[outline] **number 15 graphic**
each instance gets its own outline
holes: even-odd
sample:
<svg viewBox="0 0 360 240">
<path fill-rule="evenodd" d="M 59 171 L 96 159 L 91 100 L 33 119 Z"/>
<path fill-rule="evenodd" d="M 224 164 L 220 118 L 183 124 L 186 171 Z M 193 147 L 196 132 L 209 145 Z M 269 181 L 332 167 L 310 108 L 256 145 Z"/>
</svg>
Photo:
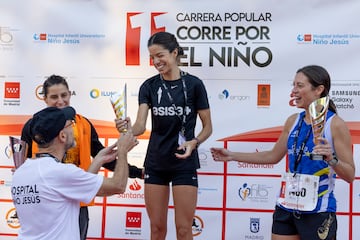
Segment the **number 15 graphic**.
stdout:
<svg viewBox="0 0 360 240">
<path fill-rule="evenodd" d="M 126 65 L 131 65 L 136 66 L 140 65 L 140 42 L 141 30 L 142 26 L 134 26 L 132 19 L 136 18 L 139 15 L 144 14 L 141 12 L 129 12 L 130 13 L 127 13 L 126 40 Z M 160 15 L 165 14 L 165 12 L 152 12 L 150 16 L 150 33 L 151 35 L 157 32 L 165 31 L 165 27 L 164 26 L 160 27 L 157 27 L 155 21 L 155 17 L 159 16 Z"/>
</svg>

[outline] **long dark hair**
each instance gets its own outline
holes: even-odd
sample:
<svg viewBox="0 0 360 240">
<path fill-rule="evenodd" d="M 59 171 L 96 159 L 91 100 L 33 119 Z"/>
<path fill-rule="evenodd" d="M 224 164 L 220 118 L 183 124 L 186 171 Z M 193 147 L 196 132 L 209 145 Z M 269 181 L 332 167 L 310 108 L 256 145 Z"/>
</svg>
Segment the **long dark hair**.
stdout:
<svg viewBox="0 0 360 240">
<path fill-rule="evenodd" d="M 324 91 L 322 92 L 320 97 L 324 97 L 328 95 L 329 95 L 330 90 L 331 86 L 331 81 L 330 76 L 326 69 L 320 66 L 316 65 L 309 65 L 299 69 L 296 73 L 302 72 L 309 80 L 310 84 L 315 88 L 321 85 L 325 86 L 324 87 Z M 337 110 L 335 104 L 330 98 L 329 103 L 329 109 L 335 113 L 337 113 Z"/>
<path fill-rule="evenodd" d="M 149 38 L 147 46 L 149 47 L 154 44 L 157 44 L 162 46 L 170 52 L 172 52 L 176 49 L 178 50 L 178 54 L 177 57 L 179 60 L 179 56 L 184 55 L 184 52 L 182 47 L 180 47 L 178 42 L 175 36 L 172 34 L 168 32 L 158 32 L 154 34 Z"/>
</svg>

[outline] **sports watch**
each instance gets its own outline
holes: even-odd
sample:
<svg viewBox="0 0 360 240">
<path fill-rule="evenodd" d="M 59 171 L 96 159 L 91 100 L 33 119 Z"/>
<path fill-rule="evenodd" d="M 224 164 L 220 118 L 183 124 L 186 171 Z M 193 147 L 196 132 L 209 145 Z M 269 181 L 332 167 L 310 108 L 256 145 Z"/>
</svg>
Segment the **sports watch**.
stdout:
<svg viewBox="0 0 360 240">
<path fill-rule="evenodd" d="M 336 155 L 334 154 L 333 153 L 333 158 L 331 160 L 327 161 L 328 165 L 333 167 L 337 165 L 339 161 Z"/>
</svg>

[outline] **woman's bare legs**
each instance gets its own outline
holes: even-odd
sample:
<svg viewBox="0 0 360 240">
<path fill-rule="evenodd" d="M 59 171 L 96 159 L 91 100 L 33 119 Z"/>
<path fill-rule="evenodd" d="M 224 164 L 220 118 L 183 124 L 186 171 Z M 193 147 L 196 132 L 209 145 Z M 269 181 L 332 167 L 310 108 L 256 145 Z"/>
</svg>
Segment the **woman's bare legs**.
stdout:
<svg viewBox="0 0 360 240">
<path fill-rule="evenodd" d="M 193 186 L 185 185 L 177 185 L 172 187 L 175 210 L 175 221 L 177 236 L 177 240 L 192 240 L 193 238 L 192 229 L 192 225 L 196 207 L 197 201 L 198 188 Z"/>
<path fill-rule="evenodd" d="M 152 184 L 145 184 L 145 204 L 148 216 L 150 220 L 151 236 L 151 240 L 165 240 L 167 231 L 167 216 L 168 212 L 169 192 L 169 186 L 160 185 Z"/>
</svg>

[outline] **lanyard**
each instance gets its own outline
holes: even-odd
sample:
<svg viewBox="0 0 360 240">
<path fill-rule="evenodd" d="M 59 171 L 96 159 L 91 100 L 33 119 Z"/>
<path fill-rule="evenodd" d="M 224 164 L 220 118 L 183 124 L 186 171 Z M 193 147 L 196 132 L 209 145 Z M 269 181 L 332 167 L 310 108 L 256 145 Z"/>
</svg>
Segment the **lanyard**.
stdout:
<svg viewBox="0 0 360 240">
<path fill-rule="evenodd" d="M 37 153 L 34 155 L 38 158 L 43 157 L 49 157 L 53 158 L 56 162 L 62 162 L 59 160 L 51 154 L 47 153 Z"/>
<path fill-rule="evenodd" d="M 305 138 L 300 147 L 299 153 L 296 156 L 296 149 L 299 135 L 304 121 L 305 115 L 304 115 L 298 123 L 298 125 L 295 137 L 294 142 L 292 147 L 296 161 L 295 160 L 294 171 L 294 176 L 296 175 L 298 166 L 300 163 L 302 159 L 302 155 L 306 144 L 309 138 L 311 132 L 311 128 L 308 130 Z"/>
<path fill-rule="evenodd" d="M 185 132 L 186 116 L 185 111 L 186 113 L 187 102 L 188 98 L 187 97 L 187 89 L 185 81 L 183 77 L 186 73 L 182 71 L 181 70 L 180 74 L 182 82 L 183 87 L 183 91 L 185 100 L 185 105 L 184 107 L 182 116 L 178 114 L 177 113 L 176 108 L 177 108 L 174 102 L 174 100 L 168 88 L 165 83 L 165 81 L 160 73 L 160 79 L 162 80 L 162 84 L 164 88 L 165 89 L 172 106 L 173 106 L 176 113 L 176 114 L 182 122 L 181 132 L 184 136 Z"/>
</svg>

